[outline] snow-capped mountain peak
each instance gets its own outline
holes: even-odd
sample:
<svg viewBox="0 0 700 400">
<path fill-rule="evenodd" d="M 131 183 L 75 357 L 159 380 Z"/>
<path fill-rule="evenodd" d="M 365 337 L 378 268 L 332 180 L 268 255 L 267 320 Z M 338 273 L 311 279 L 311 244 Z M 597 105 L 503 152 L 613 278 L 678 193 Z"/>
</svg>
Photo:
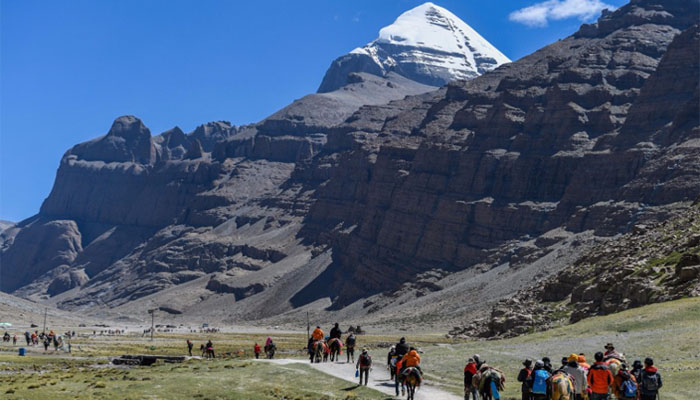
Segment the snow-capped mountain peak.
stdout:
<svg viewBox="0 0 700 400">
<path fill-rule="evenodd" d="M 421 83 L 439 87 L 454 79 L 471 79 L 511 61 L 466 23 L 446 9 L 429 2 L 402 13 L 392 24 L 381 29 L 378 38 L 364 46 L 356 49 L 334 61 L 323 80 L 319 92 L 332 91 L 344 85 L 348 74 L 354 72 L 366 72 L 382 75 L 392 71 Z"/>
</svg>

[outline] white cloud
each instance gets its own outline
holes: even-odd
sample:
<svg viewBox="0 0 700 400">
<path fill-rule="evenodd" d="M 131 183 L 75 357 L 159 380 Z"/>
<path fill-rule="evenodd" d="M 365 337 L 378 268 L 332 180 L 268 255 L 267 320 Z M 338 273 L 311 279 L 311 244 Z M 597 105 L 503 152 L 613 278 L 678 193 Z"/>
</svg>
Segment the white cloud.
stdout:
<svg viewBox="0 0 700 400">
<path fill-rule="evenodd" d="M 612 9 L 616 8 L 607 4 L 600 0 L 548 0 L 511 12 L 508 17 L 512 21 L 522 23 L 529 26 L 538 27 L 542 27 L 547 26 L 549 20 L 560 20 L 575 17 L 582 21 L 590 20 L 596 17 L 605 8 Z"/>
</svg>

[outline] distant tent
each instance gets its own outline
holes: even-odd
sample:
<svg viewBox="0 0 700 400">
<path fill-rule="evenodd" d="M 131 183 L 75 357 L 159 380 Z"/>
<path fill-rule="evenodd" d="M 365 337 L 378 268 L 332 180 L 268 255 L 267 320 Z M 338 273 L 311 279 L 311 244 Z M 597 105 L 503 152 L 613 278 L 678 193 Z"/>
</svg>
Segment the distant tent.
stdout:
<svg viewBox="0 0 700 400">
<path fill-rule="evenodd" d="M 11 323 L 7 322 L 0 322 L 0 326 L 9 327 L 13 326 L 12 325 Z"/>
</svg>

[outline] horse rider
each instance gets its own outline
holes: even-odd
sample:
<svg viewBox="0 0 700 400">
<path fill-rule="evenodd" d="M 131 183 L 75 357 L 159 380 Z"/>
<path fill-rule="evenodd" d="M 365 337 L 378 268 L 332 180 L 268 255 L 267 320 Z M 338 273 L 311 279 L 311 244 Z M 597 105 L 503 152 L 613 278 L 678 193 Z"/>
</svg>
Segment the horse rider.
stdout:
<svg viewBox="0 0 700 400">
<path fill-rule="evenodd" d="M 336 322 L 334 326 L 330 331 L 330 338 L 333 339 L 341 339 L 342 330 L 339 328 L 339 324 Z"/>
<path fill-rule="evenodd" d="M 574 381 L 574 385 L 575 395 L 573 400 L 583 400 L 583 395 L 586 388 L 586 383 L 587 373 L 585 369 L 578 364 L 579 355 L 572 353 L 567 359 L 567 364 L 561 369 L 569 375 L 573 377 Z"/>
<path fill-rule="evenodd" d="M 408 353 L 403 356 L 401 360 L 401 364 L 402 372 L 408 368 L 413 367 L 417 369 L 422 376 L 422 370 L 420 366 L 420 362 L 421 360 L 420 356 L 417 351 L 414 347 L 410 347 Z"/>
<path fill-rule="evenodd" d="M 400 358 L 401 358 L 406 354 L 409 352 L 409 347 L 407 343 L 406 342 L 406 338 L 402 337 L 396 345 L 395 348 L 396 356 Z"/>
<path fill-rule="evenodd" d="M 317 326 L 314 330 L 311 336 L 313 336 L 312 337 L 314 341 L 318 341 L 323 339 L 325 335 L 323 331 L 320 327 L 321 326 Z"/>
<path fill-rule="evenodd" d="M 621 362 L 626 362 L 625 358 L 622 354 L 615 350 L 615 346 L 611 343 L 607 343 L 605 347 L 604 347 L 606 350 L 604 354 L 604 361 L 608 361 L 613 358 L 618 360 Z"/>
</svg>

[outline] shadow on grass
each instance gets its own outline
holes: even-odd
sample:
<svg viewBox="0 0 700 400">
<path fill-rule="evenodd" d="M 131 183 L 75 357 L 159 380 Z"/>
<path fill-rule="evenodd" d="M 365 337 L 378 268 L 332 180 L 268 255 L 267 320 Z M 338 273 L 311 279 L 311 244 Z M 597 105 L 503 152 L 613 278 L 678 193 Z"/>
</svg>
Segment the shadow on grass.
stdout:
<svg viewBox="0 0 700 400">
<path fill-rule="evenodd" d="M 357 384 L 356 385 L 341 389 L 344 391 L 351 391 L 359 388 L 363 385 Z"/>
</svg>

